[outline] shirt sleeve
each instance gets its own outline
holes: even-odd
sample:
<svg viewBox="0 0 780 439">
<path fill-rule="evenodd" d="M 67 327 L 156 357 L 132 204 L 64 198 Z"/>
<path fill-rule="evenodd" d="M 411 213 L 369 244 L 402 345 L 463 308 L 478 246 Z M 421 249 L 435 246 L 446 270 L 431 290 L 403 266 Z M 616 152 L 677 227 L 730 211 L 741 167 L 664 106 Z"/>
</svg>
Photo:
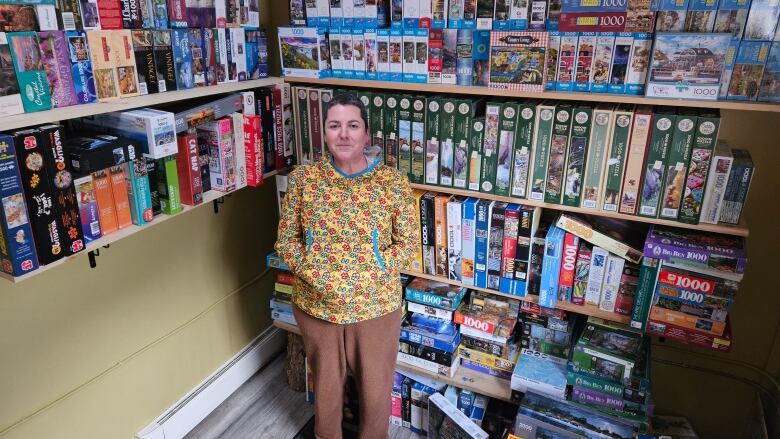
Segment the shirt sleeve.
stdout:
<svg viewBox="0 0 780 439">
<path fill-rule="evenodd" d="M 288 190 L 282 201 L 281 211 L 275 248 L 279 255 L 292 272 L 295 273 L 305 253 L 305 242 L 302 235 L 301 216 L 301 204 L 302 188 L 299 175 L 301 171 L 297 170 L 289 174 L 288 186 Z"/>
<path fill-rule="evenodd" d="M 415 246 L 420 245 L 420 235 L 419 219 L 416 214 L 414 196 L 409 181 L 404 177 L 398 177 L 396 187 L 392 188 L 395 200 L 392 215 L 393 220 L 392 229 L 392 243 L 382 253 L 382 257 L 389 271 L 396 273 L 402 270 L 406 270 L 410 267 L 415 250 Z"/>
</svg>

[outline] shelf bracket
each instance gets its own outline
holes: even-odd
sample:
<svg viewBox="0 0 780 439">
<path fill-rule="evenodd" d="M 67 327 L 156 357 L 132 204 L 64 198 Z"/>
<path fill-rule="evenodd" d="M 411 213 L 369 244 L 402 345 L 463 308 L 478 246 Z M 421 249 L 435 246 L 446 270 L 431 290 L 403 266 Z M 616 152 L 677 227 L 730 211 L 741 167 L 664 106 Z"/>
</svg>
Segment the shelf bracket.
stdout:
<svg viewBox="0 0 780 439">
<path fill-rule="evenodd" d="M 219 213 L 219 204 L 225 204 L 225 200 L 226 196 L 228 198 L 232 197 L 233 193 L 228 193 L 214 200 L 213 199 L 213 203 L 214 213 L 217 214 Z"/>
<path fill-rule="evenodd" d="M 88 252 L 88 256 L 90 268 L 96 268 L 97 264 L 96 261 L 96 257 L 101 255 L 100 254 L 100 249 L 96 249 Z"/>
<path fill-rule="evenodd" d="M 219 212 L 219 206 L 220 204 L 224 204 L 225 201 L 224 196 L 217 199 L 213 200 L 213 206 L 214 214 L 218 214 Z"/>
</svg>

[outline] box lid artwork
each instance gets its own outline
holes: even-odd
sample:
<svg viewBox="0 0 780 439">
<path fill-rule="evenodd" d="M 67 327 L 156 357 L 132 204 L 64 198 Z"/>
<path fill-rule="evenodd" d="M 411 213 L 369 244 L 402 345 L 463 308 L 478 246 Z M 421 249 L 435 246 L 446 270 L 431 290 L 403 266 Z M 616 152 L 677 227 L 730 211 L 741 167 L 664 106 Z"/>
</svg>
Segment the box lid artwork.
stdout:
<svg viewBox="0 0 780 439">
<path fill-rule="evenodd" d="M 677 233 L 674 229 L 660 226 L 653 226 L 647 236 L 644 248 L 644 255 L 664 260 L 680 260 L 687 264 L 733 273 L 743 273 L 747 262 L 747 253 L 745 240 L 741 237 L 689 231 L 682 233 Z"/>
<path fill-rule="evenodd" d="M 731 34 L 693 33 L 661 33 L 656 36 L 651 62 L 646 95 L 650 97 L 685 98 L 716 100 L 719 92 L 719 84 L 724 67 L 726 53 L 731 39 Z"/>
</svg>

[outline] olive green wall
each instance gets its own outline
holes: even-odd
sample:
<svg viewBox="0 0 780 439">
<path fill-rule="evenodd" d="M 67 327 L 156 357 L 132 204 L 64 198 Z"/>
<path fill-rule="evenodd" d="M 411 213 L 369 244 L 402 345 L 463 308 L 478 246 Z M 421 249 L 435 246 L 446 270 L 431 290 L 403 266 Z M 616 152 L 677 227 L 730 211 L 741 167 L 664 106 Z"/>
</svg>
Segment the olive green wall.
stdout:
<svg viewBox="0 0 780 439">
<path fill-rule="evenodd" d="M 120 241 L 101 251 L 96 269 L 90 269 L 85 255 L 16 285 L 4 281 L 0 286 L 0 439 L 75 438 L 130 438 L 230 358 L 270 325 L 268 302 L 273 286 L 273 272 L 261 278 L 265 254 L 273 248 L 277 220 L 274 178 L 259 188 L 246 188 L 228 197 L 216 216 L 208 204 Z"/>
</svg>

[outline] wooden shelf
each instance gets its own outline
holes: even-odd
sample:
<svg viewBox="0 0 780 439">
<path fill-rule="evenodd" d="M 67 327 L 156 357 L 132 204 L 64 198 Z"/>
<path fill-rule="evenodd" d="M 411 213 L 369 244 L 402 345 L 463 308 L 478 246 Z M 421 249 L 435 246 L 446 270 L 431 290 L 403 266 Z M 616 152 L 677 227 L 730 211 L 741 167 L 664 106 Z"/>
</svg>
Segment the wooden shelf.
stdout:
<svg viewBox="0 0 780 439">
<path fill-rule="evenodd" d="M 294 325 L 278 320 L 273 320 L 273 325 L 288 332 L 290 332 L 298 335 L 302 335 L 300 330 L 298 326 Z"/>
<path fill-rule="evenodd" d="M 509 381 L 471 370 L 461 365 L 460 365 L 452 378 L 441 375 L 401 362 L 396 362 L 396 369 L 403 372 L 404 370 L 418 374 L 428 376 L 440 382 L 452 385 L 459 388 L 473 391 L 480 394 L 506 401 L 511 401 L 511 385 Z"/>
<path fill-rule="evenodd" d="M 281 83 L 283 79 L 276 77 L 224 84 L 215 86 L 203 87 L 152 94 L 116 100 L 109 102 L 99 102 L 91 104 L 77 105 L 36 112 L 3 117 L 2 130 L 8 130 L 94 115 L 187 100 L 212 95 L 242 91 Z"/>
<path fill-rule="evenodd" d="M 637 95 L 627 95 L 596 93 L 568 92 L 532 92 L 483 87 L 479 86 L 465 86 L 384 81 L 356 80 L 333 78 L 320 79 L 299 77 L 283 77 L 284 82 L 295 84 L 301 84 L 324 85 L 336 87 L 353 87 L 392 90 L 401 90 L 405 92 L 425 92 L 441 94 L 491 96 L 501 98 L 511 97 L 518 98 L 551 99 L 573 101 L 585 101 L 597 103 L 621 103 L 719 109 L 730 110 L 766 112 L 780 112 L 780 105 L 772 103 L 742 102 L 734 101 L 713 101 L 649 98 Z"/>
<path fill-rule="evenodd" d="M 675 221 L 655 218 L 651 218 L 610 212 L 600 210 L 571 207 L 558 204 L 553 204 L 527 199 L 508 197 L 449 187 L 418 184 L 411 184 L 411 188 L 456 195 L 460 195 L 520 204 L 528 206 L 536 206 L 553 210 L 574 212 L 583 214 L 613 218 L 629 221 L 634 221 L 709 232 L 746 237 L 750 234 L 746 221 L 743 217 L 741 224 L 737 226 L 708 224 L 702 223 L 696 225 L 683 223 Z"/>
<path fill-rule="evenodd" d="M 557 301 L 556 308 L 570 312 L 596 317 L 623 324 L 628 324 L 630 321 L 630 317 L 611 312 L 604 311 L 595 306 L 589 305 L 575 305 L 569 302 Z M 539 297 L 535 295 L 529 295 L 522 297 L 504 293 L 495 290 L 466 285 L 461 282 L 441 276 L 432 275 L 411 271 L 402 271 L 402 273 L 411 276 L 418 277 L 462 287 L 495 295 L 512 299 L 535 303 L 539 303 Z"/>
<path fill-rule="evenodd" d="M 151 223 L 143 226 L 132 225 L 104 236 L 99 239 L 86 244 L 86 248 L 82 251 L 74 255 L 63 258 L 53 263 L 47 265 L 41 266 L 37 269 L 21 276 L 14 276 L 0 271 L 0 277 L 5 279 L 14 283 L 18 283 L 31 278 L 68 262 L 86 255 L 91 251 L 99 250 L 102 247 L 114 243 L 127 237 L 160 224 L 173 218 L 176 218 L 188 212 L 206 205 L 222 197 L 235 193 L 237 191 L 227 192 L 228 193 L 212 190 L 205 193 L 204 194 L 202 203 L 196 206 L 191 206 L 183 205 L 183 210 L 175 215 L 169 215 L 161 214 L 156 216 Z M 264 179 L 276 175 L 278 171 L 273 171 L 268 173 L 264 174 Z"/>
<path fill-rule="evenodd" d="M 511 387 L 509 381 L 470 370 L 460 365 L 452 378 L 437 374 L 402 362 L 397 362 L 396 369 L 402 371 L 406 370 L 417 374 L 427 376 L 440 382 L 453 385 L 460 388 L 470 390 L 494 398 L 510 401 L 511 397 Z M 279 328 L 296 334 L 301 335 L 300 329 L 296 326 L 278 320 L 274 320 L 273 325 Z"/>
</svg>

